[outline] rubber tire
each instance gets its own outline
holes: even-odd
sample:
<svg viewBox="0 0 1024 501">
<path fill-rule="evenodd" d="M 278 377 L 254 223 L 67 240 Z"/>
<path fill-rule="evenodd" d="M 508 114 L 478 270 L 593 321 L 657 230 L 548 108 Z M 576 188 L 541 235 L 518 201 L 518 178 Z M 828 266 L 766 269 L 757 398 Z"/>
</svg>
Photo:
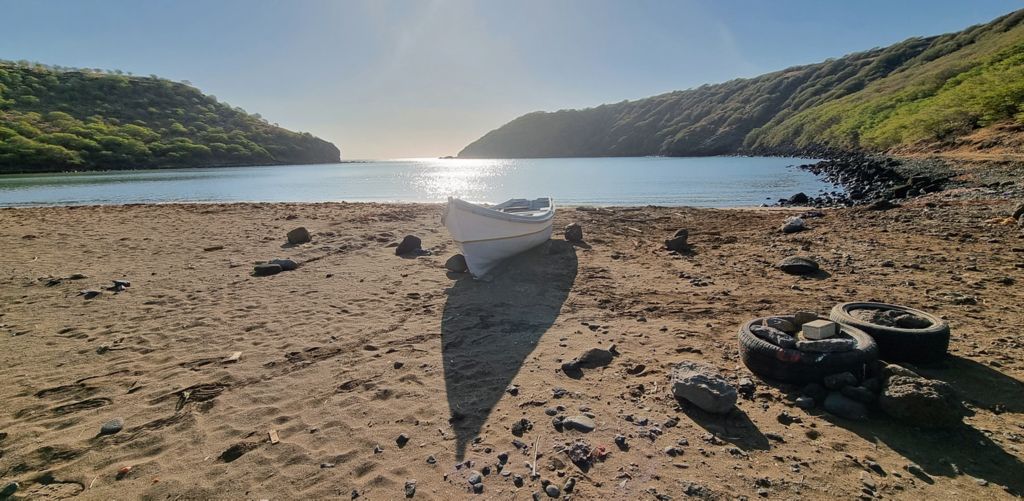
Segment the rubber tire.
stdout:
<svg viewBox="0 0 1024 501">
<path fill-rule="evenodd" d="M 841 326 L 841 331 L 857 340 L 856 347 L 851 351 L 831 353 L 811 353 L 780 347 L 759 338 L 750 331 L 750 326 L 762 322 L 765 318 L 759 318 L 743 323 L 739 330 L 739 348 L 741 360 L 752 372 L 764 378 L 791 383 L 819 382 L 826 376 L 837 373 L 850 372 L 862 379 L 868 366 L 878 361 L 878 347 L 873 338 L 860 329 L 848 326 Z M 793 316 L 778 316 L 793 322 Z"/>
<path fill-rule="evenodd" d="M 908 307 L 893 304 L 866 302 L 849 302 L 836 305 L 830 313 L 831 321 L 857 328 L 866 332 L 874 338 L 879 347 L 881 359 L 891 362 L 931 362 L 942 358 L 947 354 L 950 337 L 950 331 L 948 323 L 934 315 Z M 867 322 L 853 317 L 849 312 L 857 309 L 872 309 L 895 310 L 907 312 L 931 322 L 932 326 L 922 329 L 909 329 L 884 326 Z"/>
</svg>

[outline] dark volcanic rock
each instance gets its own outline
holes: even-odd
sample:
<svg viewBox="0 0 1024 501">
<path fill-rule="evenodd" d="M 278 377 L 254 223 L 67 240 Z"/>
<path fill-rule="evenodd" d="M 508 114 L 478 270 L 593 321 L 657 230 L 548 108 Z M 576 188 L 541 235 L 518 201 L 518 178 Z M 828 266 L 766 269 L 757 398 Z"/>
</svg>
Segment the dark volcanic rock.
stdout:
<svg viewBox="0 0 1024 501">
<path fill-rule="evenodd" d="M 565 227 L 564 232 L 564 237 L 568 242 L 578 243 L 583 242 L 583 231 L 581 226 L 579 223 L 573 222 Z"/>
<path fill-rule="evenodd" d="M 104 423 L 101 427 L 99 434 L 102 435 L 106 435 L 115 434 L 121 431 L 124 427 L 124 420 L 121 418 L 116 418 L 111 420 Z"/>
<path fill-rule="evenodd" d="M 273 264 L 267 263 L 269 264 L 258 264 L 254 266 L 253 274 L 256 276 L 266 276 L 273 275 L 279 273 L 283 270 L 280 264 Z"/>
<path fill-rule="evenodd" d="M 807 257 L 793 256 L 789 256 L 780 261 L 776 266 L 785 273 L 796 275 L 807 275 L 815 273 L 819 270 L 819 266 L 817 262 Z"/>
<path fill-rule="evenodd" d="M 809 201 L 809 197 L 805 194 L 800 192 L 793 195 L 787 200 L 788 204 L 793 205 L 806 205 Z"/>
<path fill-rule="evenodd" d="M 867 408 L 861 403 L 850 399 L 838 392 L 831 392 L 825 399 L 823 406 L 826 411 L 837 416 L 852 420 L 863 420 L 867 418 Z"/>
<path fill-rule="evenodd" d="M 719 372 L 715 367 L 698 362 L 685 361 L 676 365 L 672 371 L 671 378 L 673 395 L 677 398 L 688 401 L 707 412 L 722 414 L 730 412 L 734 407 L 737 400 L 737 391 Z"/>
<path fill-rule="evenodd" d="M 879 399 L 879 405 L 885 413 L 908 424 L 924 428 L 950 428 L 960 424 L 964 409 L 952 387 L 945 382 L 917 377 L 896 375 L 889 377 Z"/>
<path fill-rule="evenodd" d="M 420 238 L 413 235 L 406 235 L 403 239 L 400 244 L 396 247 L 395 254 L 401 256 L 422 251 Z"/>
<path fill-rule="evenodd" d="M 289 244 L 296 245 L 302 244 L 310 241 L 311 237 L 309 232 L 305 227 L 300 227 L 287 232 L 287 239 Z"/>
<path fill-rule="evenodd" d="M 681 253 L 685 252 L 689 249 L 688 240 L 688 229 L 679 229 L 673 236 L 665 241 L 665 245 L 668 250 Z"/>
<path fill-rule="evenodd" d="M 468 266 L 466 262 L 465 257 L 461 254 L 457 254 L 452 256 L 447 260 L 445 264 L 445 268 L 450 271 L 456 273 L 464 273 L 468 271 Z"/>
<path fill-rule="evenodd" d="M 298 268 L 298 264 L 294 261 L 290 259 L 275 259 L 270 261 L 270 264 L 276 264 L 280 266 L 282 271 L 290 271 L 294 270 Z"/>
</svg>

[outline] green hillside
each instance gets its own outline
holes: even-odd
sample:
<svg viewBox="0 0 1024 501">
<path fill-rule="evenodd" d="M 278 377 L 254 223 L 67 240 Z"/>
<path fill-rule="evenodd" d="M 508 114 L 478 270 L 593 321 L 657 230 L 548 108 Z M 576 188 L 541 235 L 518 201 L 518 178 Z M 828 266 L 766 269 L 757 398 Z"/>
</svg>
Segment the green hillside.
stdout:
<svg viewBox="0 0 1024 501">
<path fill-rule="evenodd" d="M 24 62 L 17 63 L 0 61 L 0 172 L 28 172 L 73 170 L 210 166 L 338 162 L 340 151 L 332 144 L 305 133 L 296 133 L 268 123 L 260 117 L 220 102 L 189 85 L 152 77 L 138 77 L 85 70 L 62 70 Z"/>
<path fill-rule="evenodd" d="M 954 139 L 993 124 L 1024 124 L 1024 9 L 960 32 L 927 38 L 912 38 L 897 44 L 759 76 L 587 109 L 528 113 L 487 134 L 461 151 L 459 157 L 515 157 L 693 155 L 770 152 L 887 150 L 925 145 L 929 148 L 940 148 Z"/>
</svg>

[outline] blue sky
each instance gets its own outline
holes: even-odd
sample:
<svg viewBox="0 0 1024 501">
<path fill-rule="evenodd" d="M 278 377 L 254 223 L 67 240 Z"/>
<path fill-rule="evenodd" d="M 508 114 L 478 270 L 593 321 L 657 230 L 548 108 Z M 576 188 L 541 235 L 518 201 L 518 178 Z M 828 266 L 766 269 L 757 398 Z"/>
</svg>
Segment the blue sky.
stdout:
<svg viewBox="0 0 1024 501">
<path fill-rule="evenodd" d="M 543 0 L 430 0 L 62 1 L 0 0 L 3 30 L 0 36 L 0 58 L 72 66 L 114 69 L 189 81 L 204 91 L 294 130 L 308 131 L 336 143 L 346 159 L 452 155 L 485 132 L 529 111 L 592 106 L 759 74 L 897 42 L 912 36 L 952 32 L 1024 7 L 1020 0 L 754 1 Z"/>
</svg>

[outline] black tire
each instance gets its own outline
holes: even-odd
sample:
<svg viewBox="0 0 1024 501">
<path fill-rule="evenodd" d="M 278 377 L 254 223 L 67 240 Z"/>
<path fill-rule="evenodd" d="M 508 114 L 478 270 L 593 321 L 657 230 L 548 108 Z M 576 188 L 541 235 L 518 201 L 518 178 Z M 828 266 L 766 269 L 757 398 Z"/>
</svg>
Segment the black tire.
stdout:
<svg viewBox="0 0 1024 501">
<path fill-rule="evenodd" d="M 744 323 L 739 330 L 739 349 L 742 361 L 751 371 L 762 377 L 783 382 L 796 383 L 820 382 L 825 376 L 843 372 L 851 372 L 859 378 L 864 376 L 867 366 L 876 362 L 878 358 L 878 346 L 868 334 L 857 328 L 848 326 L 841 326 L 842 332 L 854 338 L 857 343 L 853 350 L 833 353 L 807 353 L 794 349 L 782 348 L 759 338 L 750 331 L 750 326 L 762 322 L 764 318 L 758 318 Z M 794 317 L 780 316 L 792 322 Z"/>
<path fill-rule="evenodd" d="M 891 362 L 905 361 L 910 362 L 931 362 L 942 358 L 946 355 L 949 345 L 950 333 L 949 324 L 934 315 L 915 309 L 893 304 L 866 302 L 849 302 L 836 305 L 830 313 L 831 321 L 857 328 L 871 335 L 879 346 L 880 355 L 883 360 Z M 910 329 L 884 326 L 864 321 L 853 317 L 849 312 L 858 309 L 899 310 L 927 320 L 933 325 L 926 328 Z"/>
</svg>

